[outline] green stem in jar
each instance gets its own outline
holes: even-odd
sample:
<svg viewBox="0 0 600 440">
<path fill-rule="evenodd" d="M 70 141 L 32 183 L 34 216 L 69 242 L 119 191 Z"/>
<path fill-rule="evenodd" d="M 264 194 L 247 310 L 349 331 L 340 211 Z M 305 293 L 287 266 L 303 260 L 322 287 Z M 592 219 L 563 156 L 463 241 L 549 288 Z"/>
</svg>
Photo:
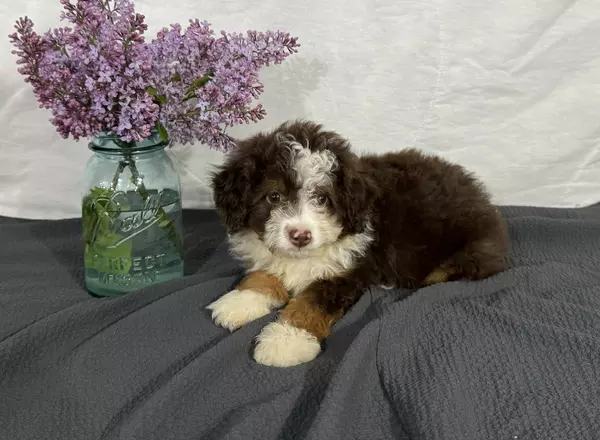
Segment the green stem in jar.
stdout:
<svg viewBox="0 0 600 440">
<path fill-rule="evenodd" d="M 111 186 L 107 189 L 99 188 L 94 188 L 88 196 L 84 197 L 83 204 L 83 214 L 84 220 L 83 229 L 84 239 L 85 243 L 91 246 L 95 243 L 99 235 L 102 235 L 102 229 L 105 229 L 107 225 L 103 228 L 103 213 L 105 216 L 105 222 L 110 221 L 110 217 L 107 213 L 112 208 L 117 209 L 117 207 L 110 207 L 110 198 L 116 191 L 120 179 L 124 170 L 128 167 L 132 173 L 131 181 L 136 187 L 137 192 L 146 203 L 151 196 L 144 183 L 143 176 L 137 168 L 136 163 L 132 155 L 126 153 L 124 159 L 120 161 L 111 182 Z M 168 237 L 175 247 L 178 253 L 182 253 L 183 249 L 182 242 L 174 222 L 162 207 L 158 207 L 156 214 L 159 218 L 158 223 L 159 227 L 165 230 Z M 132 143 L 116 142 L 124 149 L 131 147 Z"/>
<path fill-rule="evenodd" d="M 175 225 L 173 221 L 162 207 L 158 207 L 157 216 L 159 217 L 158 226 L 167 231 L 167 235 L 172 242 L 179 253 L 182 253 L 182 243 Z M 150 194 L 143 181 L 143 177 L 138 170 L 135 162 L 132 157 L 128 157 L 127 165 L 130 169 L 132 174 L 131 182 L 136 186 L 137 191 L 145 202 L 150 198 Z"/>
</svg>

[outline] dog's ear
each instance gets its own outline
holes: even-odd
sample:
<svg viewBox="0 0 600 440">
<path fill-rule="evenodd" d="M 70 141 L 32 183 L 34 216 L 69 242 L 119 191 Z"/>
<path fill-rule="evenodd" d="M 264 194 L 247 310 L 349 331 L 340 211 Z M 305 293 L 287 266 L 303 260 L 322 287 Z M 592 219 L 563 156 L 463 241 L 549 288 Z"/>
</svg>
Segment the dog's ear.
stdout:
<svg viewBox="0 0 600 440">
<path fill-rule="evenodd" d="M 378 197 L 378 190 L 376 185 L 367 173 L 363 172 L 357 165 L 355 161 L 343 164 L 339 170 L 337 182 L 337 210 L 342 219 L 345 228 L 351 233 L 362 233 L 368 225 L 369 217 L 374 200 Z"/>
<path fill-rule="evenodd" d="M 253 180 L 256 170 L 256 165 L 255 161 L 248 152 L 248 147 L 251 147 L 248 140 L 238 144 L 238 149 L 231 154 L 220 168 L 212 177 L 212 187 L 215 206 L 229 232 L 235 232 L 247 226 L 249 211 L 251 207 Z"/>
</svg>

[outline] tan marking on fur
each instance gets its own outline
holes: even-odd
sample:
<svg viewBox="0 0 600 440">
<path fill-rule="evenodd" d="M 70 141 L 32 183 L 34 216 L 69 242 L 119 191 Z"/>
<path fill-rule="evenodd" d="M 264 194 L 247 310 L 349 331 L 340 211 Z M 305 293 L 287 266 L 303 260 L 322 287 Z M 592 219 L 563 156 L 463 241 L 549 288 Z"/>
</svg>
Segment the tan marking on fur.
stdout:
<svg viewBox="0 0 600 440">
<path fill-rule="evenodd" d="M 236 289 L 240 291 L 247 290 L 251 290 L 271 297 L 279 301 L 287 302 L 289 298 L 288 293 L 280 279 L 264 271 L 256 271 L 250 273 L 237 285 Z"/>
<path fill-rule="evenodd" d="M 254 231 L 244 231 L 228 236 L 232 254 L 242 261 L 249 273 L 257 271 L 264 271 L 278 277 L 283 283 L 290 295 L 299 294 L 314 281 L 333 278 L 353 268 L 357 261 L 367 250 L 373 239 L 373 232 L 369 227 L 365 232 L 347 236 L 333 243 L 311 251 L 301 258 L 290 256 L 281 253 L 273 254 Z"/>
<path fill-rule="evenodd" d="M 307 331 L 316 337 L 320 341 L 329 336 L 332 325 L 344 315 L 342 311 L 335 314 L 330 314 L 322 310 L 317 309 L 310 301 L 309 297 L 301 295 L 292 299 L 282 311 L 279 319 L 289 324 Z"/>
<path fill-rule="evenodd" d="M 440 267 L 435 269 L 427 276 L 423 282 L 423 285 L 428 286 L 441 283 L 447 282 L 450 276 L 454 275 L 456 273 L 456 269 L 453 267 Z"/>
</svg>

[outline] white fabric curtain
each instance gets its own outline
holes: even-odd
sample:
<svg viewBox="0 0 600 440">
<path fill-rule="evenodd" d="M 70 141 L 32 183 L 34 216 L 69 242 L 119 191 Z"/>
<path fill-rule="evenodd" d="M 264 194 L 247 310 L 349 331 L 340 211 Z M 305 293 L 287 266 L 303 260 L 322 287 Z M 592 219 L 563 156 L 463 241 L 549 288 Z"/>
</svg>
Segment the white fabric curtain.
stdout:
<svg viewBox="0 0 600 440">
<path fill-rule="evenodd" d="M 302 47 L 282 65 L 269 67 L 264 72 L 265 92 L 261 101 L 269 114 L 261 123 L 237 128 L 233 134 L 241 136 L 277 125 L 287 118 L 306 117 L 318 121 L 350 138 L 358 151 L 386 152 L 409 146 L 440 154 L 469 168 L 485 179 L 497 203 L 557 206 L 577 206 L 600 202 L 600 9 L 597 0 L 410 0 L 406 1 L 386 0 L 304 0 L 298 3 L 280 0 L 226 0 L 209 2 L 137 0 L 136 9 L 147 16 L 150 36 L 163 26 L 197 17 L 212 22 L 216 30 L 283 29 L 298 37 Z M 0 215 L 36 218 L 60 218 L 80 215 L 79 181 L 90 153 L 86 143 L 60 139 L 48 121 L 48 112 L 38 109 L 30 89 L 18 73 L 7 37 L 1 37 L 0 50 Z M 211 198 L 206 179 L 211 166 L 222 161 L 222 155 L 199 144 L 171 150 L 183 178 L 185 207 L 211 207 Z M 58 24 L 60 5 L 58 0 L 0 2 L 0 27 L 3 35 L 11 32 L 13 20 L 28 14 L 41 31 Z"/>
</svg>

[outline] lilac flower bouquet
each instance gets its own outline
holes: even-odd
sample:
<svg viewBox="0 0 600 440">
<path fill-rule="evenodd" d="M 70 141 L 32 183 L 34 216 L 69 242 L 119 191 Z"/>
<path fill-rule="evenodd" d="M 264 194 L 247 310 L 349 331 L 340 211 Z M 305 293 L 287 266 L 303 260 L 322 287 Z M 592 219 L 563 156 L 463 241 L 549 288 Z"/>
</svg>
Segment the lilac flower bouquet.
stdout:
<svg viewBox="0 0 600 440">
<path fill-rule="evenodd" d="M 52 123 L 63 137 L 78 140 L 84 138 L 92 139 L 91 147 L 107 139 L 119 150 L 121 159 L 114 163 L 112 174 L 87 185 L 88 193 L 83 199 L 83 228 L 86 251 L 86 283 L 88 268 L 93 268 L 96 274 L 112 271 L 110 280 L 125 279 L 128 287 L 134 286 L 133 275 L 143 273 L 143 262 L 150 258 L 145 254 L 137 257 L 135 246 L 127 239 L 148 233 L 149 227 L 156 224 L 163 230 L 181 258 L 181 233 L 173 212 L 167 212 L 163 193 L 156 190 L 158 184 L 148 181 L 148 176 L 172 166 L 167 155 L 153 170 L 143 169 L 136 154 L 143 145 L 167 145 L 199 142 L 223 152 L 234 148 L 235 142 L 226 130 L 236 124 L 255 122 L 266 116 L 262 106 L 253 104 L 263 91 L 258 72 L 265 66 L 278 64 L 297 51 L 297 39 L 284 32 L 276 31 L 215 34 L 207 22 L 191 19 L 185 29 L 177 23 L 161 30 L 152 41 L 145 41 L 144 34 L 147 29 L 143 15 L 136 13 L 131 0 L 59 0 L 64 8 L 60 18 L 70 24 L 38 35 L 29 17 L 21 18 L 15 23 L 16 32 L 9 36 L 18 58 L 19 71 L 31 86 L 40 106 L 52 112 Z M 152 267 L 166 258 L 162 253 L 152 256 Z M 120 213 L 136 211 L 131 206 L 138 206 L 138 213 L 123 217 Z M 172 187 L 180 187 L 177 176 Z"/>
<path fill-rule="evenodd" d="M 217 38 L 207 22 L 192 20 L 184 31 L 179 23 L 161 30 L 152 42 L 147 43 L 143 35 L 147 28 L 143 15 L 136 13 L 130 0 L 60 0 L 64 8 L 61 18 L 71 23 L 73 27 L 61 27 L 40 35 L 34 31 L 32 21 L 27 17 L 19 19 L 15 26 L 17 32 L 10 36 L 21 65 L 19 71 L 32 86 L 41 107 L 52 110 L 52 122 L 62 136 L 78 139 L 102 132 L 114 133 L 124 141 L 139 141 L 149 136 L 154 128 L 177 143 L 201 142 L 213 148 L 226 151 L 234 146 L 232 138 L 226 134 L 227 127 L 242 123 L 254 122 L 264 117 L 265 112 L 261 105 L 251 106 L 252 102 L 264 91 L 258 75 L 263 66 L 280 63 L 298 49 L 297 39 L 284 32 L 264 32 L 248 31 L 246 35 L 222 32 Z"/>
</svg>

